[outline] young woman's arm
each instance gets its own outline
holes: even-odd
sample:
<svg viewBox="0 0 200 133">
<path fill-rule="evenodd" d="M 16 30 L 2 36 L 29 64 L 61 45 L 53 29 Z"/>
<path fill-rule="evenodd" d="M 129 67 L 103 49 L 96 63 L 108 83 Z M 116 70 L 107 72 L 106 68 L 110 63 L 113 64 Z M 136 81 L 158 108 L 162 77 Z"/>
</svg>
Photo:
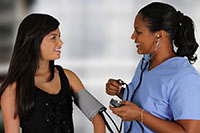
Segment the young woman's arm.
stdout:
<svg viewBox="0 0 200 133">
<path fill-rule="evenodd" d="M 94 117 L 92 120 L 92 122 L 94 126 L 94 133 L 106 133 L 106 130 L 104 121 L 100 114 L 98 114 L 95 116 Z"/>
<path fill-rule="evenodd" d="M 14 117 L 16 101 L 16 83 L 12 83 L 14 84 L 8 86 L 3 93 L 1 97 L 1 111 L 2 109 L 4 123 L 5 133 L 19 133 L 20 131 L 20 121 L 18 115 L 15 119 Z"/>
<path fill-rule="evenodd" d="M 65 71 L 64 69 L 65 73 L 67 76 L 72 89 L 73 89 L 74 94 L 75 94 L 82 89 L 84 89 L 84 87 L 82 83 L 76 74 L 71 71 L 65 69 Z M 105 128 L 105 124 L 103 119 L 102 118 L 100 114 L 96 114 L 93 118 L 92 121 L 94 128 L 94 132 L 97 133 L 104 133 L 106 132 Z"/>
<path fill-rule="evenodd" d="M 70 86 L 72 89 L 74 94 L 75 94 L 80 90 L 84 88 L 84 87 L 78 76 L 73 72 L 69 70 L 65 69 L 64 70 L 64 71 L 69 81 Z"/>
</svg>

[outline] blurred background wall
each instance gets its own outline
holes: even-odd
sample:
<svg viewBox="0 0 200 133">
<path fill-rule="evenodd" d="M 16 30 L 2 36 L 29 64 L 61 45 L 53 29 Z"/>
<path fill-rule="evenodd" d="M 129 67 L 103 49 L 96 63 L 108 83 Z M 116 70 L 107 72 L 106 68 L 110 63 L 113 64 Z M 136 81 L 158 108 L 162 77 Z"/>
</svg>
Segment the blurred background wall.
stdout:
<svg viewBox="0 0 200 133">
<path fill-rule="evenodd" d="M 111 97 L 105 94 L 105 84 L 109 78 L 120 78 L 129 84 L 135 71 L 136 66 L 141 56 L 137 55 L 134 42 L 129 38 L 134 30 L 133 25 L 134 19 L 139 9 L 153 1 L 151 0 L 0 0 L 0 83 L 1 83 L 7 71 L 11 54 L 13 49 L 15 39 L 18 26 L 22 19 L 27 15 L 31 13 L 46 13 L 52 15 L 60 21 L 61 39 L 63 40 L 64 44 L 62 48 L 61 58 L 55 63 L 73 71 L 78 75 L 87 89 L 99 100 L 107 107 L 109 106 L 109 101 Z M 200 12 L 200 0 L 159 0 L 171 4 L 178 10 L 189 16 L 194 20 L 196 31 L 196 39 L 200 44 L 200 15 L 197 14 Z M 76 106 L 74 106 L 74 121 L 75 133 L 88 133 L 93 131 L 91 122 L 82 114 Z M 108 112 L 119 125 L 121 120 L 111 113 L 108 108 Z M 0 117 L 0 132 L 3 132 L 3 119 L 1 114 Z M 194 65 L 197 70 L 200 71 L 200 59 Z M 198 50 L 196 55 L 200 56 L 200 50 Z"/>
</svg>

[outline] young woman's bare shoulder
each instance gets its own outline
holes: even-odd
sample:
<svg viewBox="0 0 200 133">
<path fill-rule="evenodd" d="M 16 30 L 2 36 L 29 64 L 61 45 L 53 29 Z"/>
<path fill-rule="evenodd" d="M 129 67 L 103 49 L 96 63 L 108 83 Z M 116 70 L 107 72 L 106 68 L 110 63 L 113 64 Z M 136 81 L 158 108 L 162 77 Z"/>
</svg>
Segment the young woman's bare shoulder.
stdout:
<svg viewBox="0 0 200 133">
<path fill-rule="evenodd" d="M 71 70 L 65 69 L 64 70 L 64 71 L 66 75 L 69 80 L 70 85 L 74 92 L 75 93 L 79 91 L 79 90 L 84 88 L 84 87 L 81 81 L 77 75 L 73 72 Z"/>
<path fill-rule="evenodd" d="M 13 83 L 9 85 L 8 86 L 4 91 L 1 97 L 1 99 L 3 98 L 12 97 L 10 96 L 15 96 L 16 94 L 16 87 L 17 85 L 15 81 L 14 83 Z"/>
<path fill-rule="evenodd" d="M 68 75 L 71 76 L 76 75 L 74 72 L 68 69 L 64 69 L 65 74 L 68 76 Z"/>
<path fill-rule="evenodd" d="M 72 71 L 68 69 L 64 69 L 64 71 L 66 75 L 69 80 L 74 81 L 78 80 L 79 82 L 79 77 Z"/>
<path fill-rule="evenodd" d="M 6 102 L 10 101 L 11 99 L 15 99 L 16 93 L 16 82 L 13 83 L 9 85 L 8 86 L 4 91 L 1 97 L 1 104 L 5 103 L 6 105 Z"/>
<path fill-rule="evenodd" d="M 3 116 L 4 122 L 4 127 L 6 132 L 12 133 L 16 132 L 14 133 L 19 133 L 20 131 L 20 120 L 18 114 L 15 118 L 16 102 L 16 83 L 13 83 L 11 84 L 6 88 L 1 97 L 1 108 Z"/>
</svg>

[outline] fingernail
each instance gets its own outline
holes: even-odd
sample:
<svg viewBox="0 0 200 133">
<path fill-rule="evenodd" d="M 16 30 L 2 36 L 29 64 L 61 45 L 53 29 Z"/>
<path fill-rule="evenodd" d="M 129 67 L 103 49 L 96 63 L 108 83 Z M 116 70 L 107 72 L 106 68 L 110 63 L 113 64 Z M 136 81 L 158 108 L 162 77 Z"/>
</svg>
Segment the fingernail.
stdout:
<svg viewBox="0 0 200 133">
<path fill-rule="evenodd" d="M 118 95 L 121 91 L 121 90 L 120 88 L 118 91 Z"/>
</svg>

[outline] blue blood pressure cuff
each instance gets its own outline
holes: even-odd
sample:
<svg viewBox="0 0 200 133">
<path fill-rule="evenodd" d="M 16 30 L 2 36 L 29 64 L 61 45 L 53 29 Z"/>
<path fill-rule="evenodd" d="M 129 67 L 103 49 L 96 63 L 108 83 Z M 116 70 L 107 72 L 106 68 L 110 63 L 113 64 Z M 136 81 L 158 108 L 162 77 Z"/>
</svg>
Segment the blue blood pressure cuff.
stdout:
<svg viewBox="0 0 200 133">
<path fill-rule="evenodd" d="M 85 115 L 90 121 L 92 120 L 95 115 L 99 112 L 103 111 L 106 108 L 94 97 L 85 89 L 82 89 L 78 91 L 74 96 L 74 101 L 75 103 L 79 108 Z"/>
</svg>

